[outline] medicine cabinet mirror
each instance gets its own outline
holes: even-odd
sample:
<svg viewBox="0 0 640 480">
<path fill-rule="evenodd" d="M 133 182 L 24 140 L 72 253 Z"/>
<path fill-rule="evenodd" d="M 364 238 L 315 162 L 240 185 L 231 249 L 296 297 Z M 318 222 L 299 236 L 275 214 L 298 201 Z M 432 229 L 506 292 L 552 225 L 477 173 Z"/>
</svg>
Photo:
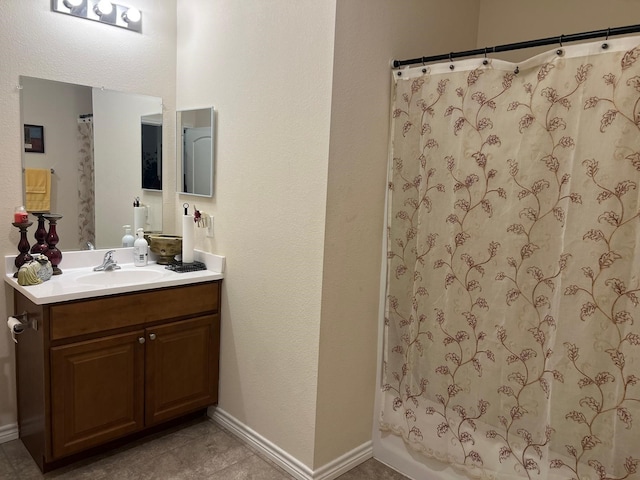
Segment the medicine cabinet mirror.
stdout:
<svg viewBox="0 0 640 480">
<path fill-rule="evenodd" d="M 177 163 L 178 192 L 185 194 L 213 197 L 214 166 L 214 119 L 215 115 L 214 108 L 209 108 L 177 111 Z"/>
</svg>

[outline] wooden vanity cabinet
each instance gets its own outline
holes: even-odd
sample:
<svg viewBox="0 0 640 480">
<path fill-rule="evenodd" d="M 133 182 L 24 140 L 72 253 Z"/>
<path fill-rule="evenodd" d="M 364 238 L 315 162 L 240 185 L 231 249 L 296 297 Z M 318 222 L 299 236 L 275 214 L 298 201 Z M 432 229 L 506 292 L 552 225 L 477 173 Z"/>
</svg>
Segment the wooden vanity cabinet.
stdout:
<svg viewBox="0 0 640 480">
<path fill-rule="evenodd" d="M 157 424 L 185 413 L 217 402 L 219 323 L 217 316 L 203 316 L 179 321 L 147 329 L 146 359 L 145 380 L 146 389 L 145 408 L 145 425 L 149 426 Z"/>
<path fill-rule="evenodd" d="M 26 329 L 16 345 L 19 426 L 21 439 L 42 470 L 46 471 L 66 457 L 145 430 L 216 403 L 217 397 L 220 319 L 219 314 L 220 281 L 47 305 L 35 305 L 17 291 L 15 297 L 16 313 L 26 312 L 38 322 L 38 330 Z"/>
<path fill-rule="evenodd" d="M 145 354 L 144 345 L 138 342 L 138 338 L 144 338 L 144 331 L 132 332 L 58 346 L 50 349 L 52 459 L 60 458 L 140 430 L 144 428 L 144 408 L 145 386 L 144 382 Z"/>
</svg>

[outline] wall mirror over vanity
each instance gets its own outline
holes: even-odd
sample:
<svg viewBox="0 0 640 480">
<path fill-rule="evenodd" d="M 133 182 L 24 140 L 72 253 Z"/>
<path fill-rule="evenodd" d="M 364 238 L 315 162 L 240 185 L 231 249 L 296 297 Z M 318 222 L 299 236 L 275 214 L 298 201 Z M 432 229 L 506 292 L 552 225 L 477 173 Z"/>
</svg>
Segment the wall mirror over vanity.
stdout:
<svg viewBox="0 0 640 480">
<path fill-rule="evenodd" d="M 51 173 L 49 189 L 49 210 L 64 216 L 58 225 L 59 249 L 63 251 L 86 249 L 89 242 L 97 248 L 122 247 L 123 225 L 134 225 L 133 201 L 137 197 L 145 208 L 144 228 L 146 232 L 175 234 L 163 228 L 163 196 L 168 197 L 175 193 L 211 197 L 213 193 L 214 155 L 214 109 L 210 108 L 178 111 L 176 121 L 176 147 L 168 146 L 163 138 L 163 109 L 161 97 L 121 92 L 95 87 L 22 76 L 20 80 L 22 125 L 41 125 L 46 136 L 46 150 L 42 154 L 23 149 L 22 158 L 23 173 L 28 169 L 47 170 Z M 163 186 L 163 168 L 173 169 L 173 157 L 162 152 L 176 151 L 176 190 L 165 181 Z M 30 188 L 23 174 L 23 200 L 29 211 L 27 195 Z"/>
<path fill-rule="evenodd" d="M 162 173 L 162 99 L 157 97 L 119 92 L 100 88 L 21 76 L 21 115 L 23 124 L 42 125 L 46 136 L 46 153 L 22 152 L 22 171 L 29 169 L 50 170 L 51 174 L 49 198 L 51 211 L 64 216 L 58 227 L 60 250 L 82 250 L 89 241 L 98 248 L 109 248 L 121 246 L 123 224 L 133 224 L 133 201 L 137 196 L 147 207 L 145 230 L 161 232 L 163 228 Z M 28 210 L 27 192 L 31 187 L 23 182 L 23 199 Z"/>
</svg>

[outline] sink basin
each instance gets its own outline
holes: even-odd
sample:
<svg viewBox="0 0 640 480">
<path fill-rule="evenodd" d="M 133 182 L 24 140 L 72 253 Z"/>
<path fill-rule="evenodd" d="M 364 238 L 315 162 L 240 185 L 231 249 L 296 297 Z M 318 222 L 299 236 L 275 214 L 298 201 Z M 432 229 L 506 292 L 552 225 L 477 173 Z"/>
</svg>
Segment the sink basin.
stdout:
<svg viewBox="0 0 640 480">
<path fill-rule="evenodd" d="M 79 276 L 75 280 L 76 282 L 87 285 L 123 285 L 147 283 L 157 280 L 165 276 L 165 272 L 153 270 L 138 269 L 134 270 L 123 269 L 119 270 L 94 272 Z"/>
</svg>

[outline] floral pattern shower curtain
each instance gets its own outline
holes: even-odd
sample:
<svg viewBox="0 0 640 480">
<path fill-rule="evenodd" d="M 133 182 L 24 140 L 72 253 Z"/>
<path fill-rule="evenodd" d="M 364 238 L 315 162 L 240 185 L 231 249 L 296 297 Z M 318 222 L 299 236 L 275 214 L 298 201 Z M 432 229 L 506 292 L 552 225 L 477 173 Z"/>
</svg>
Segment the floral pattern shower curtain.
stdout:
<svg viewBox="0 0 640 480">
<path fill-rule="evenodd" d="M 78 152 L 77 170 L 78 176 L 78 204 L 79 208 L 78 225 L 78 239 L 80 248 L 85 248 L 89 242 L 95 246 L 95 192 L 94 159 L 93 124 L 91 119 L 85 119 L 78 122 L 77 139 L 79 147 Z"/>
<path fill-rule="evenodd" d="M 437 458 L 474 477 L 509 479 L 640 479 L 640 37 L 601 42 L 544 53 L 517 66 L 499 61 L 468 60 L 449 64 L 407 69 L 395 77 L 388 211 L 388 268 L 380 429 L 401 436 L 412 450 Z"/>
</svg>

